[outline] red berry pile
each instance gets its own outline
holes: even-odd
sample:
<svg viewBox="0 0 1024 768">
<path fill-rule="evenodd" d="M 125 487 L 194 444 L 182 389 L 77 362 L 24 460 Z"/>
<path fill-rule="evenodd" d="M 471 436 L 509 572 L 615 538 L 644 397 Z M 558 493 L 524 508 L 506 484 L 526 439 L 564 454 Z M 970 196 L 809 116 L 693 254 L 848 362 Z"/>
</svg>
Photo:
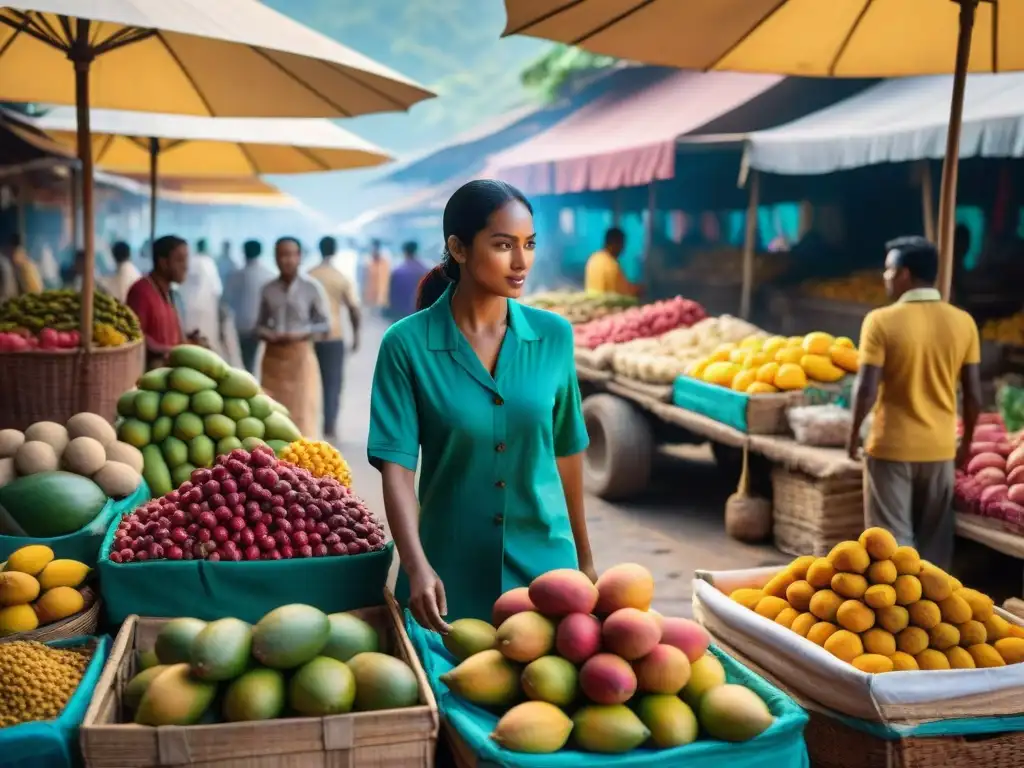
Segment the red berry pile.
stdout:
<svg viewBox="0 0 1024 768">
<path fill-rule="evenodd" d="M 163 559 L 171 560 L 246 561 L 353 555 L 384 549 L 385 531 L 363 501 L 334 479 L 313 477 L 307 470 L 277 459 L 269 447 L 259 447 L 251 453 L 239 448 L 219 457 L 212 469 L 195 469 L 190 478 L 176 490 L 143 505 L 124 518 L 117 528 L 109 558 L 114 563 L 129 563 Z"/>
</svg>

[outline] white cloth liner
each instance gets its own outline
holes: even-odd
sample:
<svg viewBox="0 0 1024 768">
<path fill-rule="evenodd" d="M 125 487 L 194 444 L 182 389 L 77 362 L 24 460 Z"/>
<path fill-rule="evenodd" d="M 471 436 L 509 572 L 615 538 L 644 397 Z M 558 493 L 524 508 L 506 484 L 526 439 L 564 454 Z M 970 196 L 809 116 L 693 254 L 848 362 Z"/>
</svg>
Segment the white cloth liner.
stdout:
<svg viewBox="0 0 1024 768">
<path fill-rule="evenodd" d="M 759 588 L 782 569 L 772 566 L 763 568 L 715 572 L 700 572 L 693 584 L 694 602 L 699 602 L 702 610 L 714 616 L 718 621 L 763 647 L 765 652 L 753 660 L 784 682 L 796 681 L 795 669 L 809 667 L 834 679 L 836 687 L 846 689 L 845 696 L 860 699 L 857 709 L 863 711 L 865 705 L 893 705 L 937 702 L 990 692 L 1019 689 L 1024 701 L 1024 664 L 987 669 L 918 672 L 912 671 L 873 675 L 859 671 L 808 640 L 728 598 L 733 590 L 745 587 Z M 1011 623 L 1024 625 L 1021 619 L 997 607 L 995 612 Z M 810 698 L 814 698 L 809 691 L 803 691 Z"/>
</svg>

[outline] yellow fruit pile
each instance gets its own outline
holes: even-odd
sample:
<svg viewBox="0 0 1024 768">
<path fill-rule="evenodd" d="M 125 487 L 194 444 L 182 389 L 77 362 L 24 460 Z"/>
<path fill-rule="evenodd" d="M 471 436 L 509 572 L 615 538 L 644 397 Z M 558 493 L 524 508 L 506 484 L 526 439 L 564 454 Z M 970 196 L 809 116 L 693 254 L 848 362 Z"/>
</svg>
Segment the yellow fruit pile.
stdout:
<svg viewBox="0 0 1024 768">
<path fill-rule="evenodd" d="M 849 276 L 825 280 L 807 281 L 802 287 L 803 293 L 818 298 L 880 306 L 888 302 L 884 282 L 878 271 L 853 273 Z"/>
<path fill-rule="evenodd" d="M 338 450 L 326 442 L 309 440 L 304 437 L 291 443 L 280 452 L 278 458 L 304 468 L 316 477 L 331 477 L 348 488 L 352 487 L 351 469 Z"/>
<path fill-rule="evenodd" d="M 865 673 L 883 673 L 893 671 L 967 669 L 1003 666 L 1024 662 L 1024 627 L 1013 625 L 994 613 L 993 600 L 976 590 L 964 588 L 958 580 L 921 558 L 913 547 L 900 546 L 887 530 L 871 527 L 855 541 L 841 542 L 825 558 L 799 557 L 760 589 L 737 589 L 730 596 L 733 600 L 811 641 Z"/>
<path fill-rule="evenodd" d="M 767 338 L 757 335 L 750 336 L 737 343 L 725 343 L 716 348 L 711 355 L 696 362 L 686 373 L 692 377 L 748 394 L 763 394 L 805 389 L 810 382 L 833 383 L 858 370 L 858 353 L 853 341 L 845 337 L 836 338 L 824 332 L 813 332 L 803 336 L 787 337 L 777 336 Z"/>
<path fill-rule="evenodd" d="M 54 551 L 43 545 L 29 545 L 12 553 L 0 572 L 0 637 L 32 631 L 43 625 L 62 620 L 82 611 L 85 606 L 85 598 L 79 589 L 89 573 L 89 567 L 80 562 L 68 559 L 54 559 Z"/>
<path fill-rule="evenodd" d="M 1024 346 L 1024 312 L 1019 312 L 1009 317 L 990 320 L 986 322 L 981 332 L 981 337 L 985 340 L 1007 345 Z"/>
<path fill-rule="evenodd" d="M 80 682 L 92 654 L 90 647 L 56 649 L 36 642 L 14 641 L 0 644 L 0 729 L 22 723 L 56 718 L 67 704 Z"/>
</svg>

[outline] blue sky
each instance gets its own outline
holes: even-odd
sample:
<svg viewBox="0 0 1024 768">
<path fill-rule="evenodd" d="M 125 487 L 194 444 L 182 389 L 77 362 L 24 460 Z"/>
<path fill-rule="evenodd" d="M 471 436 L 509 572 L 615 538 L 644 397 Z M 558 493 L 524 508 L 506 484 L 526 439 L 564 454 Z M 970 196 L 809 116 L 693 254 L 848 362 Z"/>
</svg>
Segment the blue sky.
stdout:
<svg viewBox="0 0 1024 768">
<path fill-rule="evenodd" d="M 411 77 L 438 93 L 438 98 L 419 104 L 407 113 L 367 116 L 341 122 L 344 127 L 401 157 L 424 150 L 522 102 L 528 97 L 519 82 L 521 68 L 548 50 L 551 44 L 527 38 L 499 39 L 506 19 L 502 0 L 263 0 L 266 4 Z M 370 204 L 384 201 L 371 198 L 359 188 L 380 172 L 376 170 L 292 176 L 274 176 L 267 179 L 335 221 L 346 220 Z"/>
</svg>

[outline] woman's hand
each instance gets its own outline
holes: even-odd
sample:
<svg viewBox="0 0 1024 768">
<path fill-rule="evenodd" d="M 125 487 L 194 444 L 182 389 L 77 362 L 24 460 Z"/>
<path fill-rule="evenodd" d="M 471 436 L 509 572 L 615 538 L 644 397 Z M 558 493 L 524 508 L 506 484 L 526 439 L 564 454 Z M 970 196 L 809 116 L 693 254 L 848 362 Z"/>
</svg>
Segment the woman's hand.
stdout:
<svg viewBox="0 0 1024 768">
<path fill-rule="evenodd" d="M 450 630 L 450 626 L 441 618 L 447 614 L 446 596 L 443 583 L 432 568 L 426 566 L 408 573 L 410 585 L 410 594 L 409 607 L 414 617 L 421 626 L 442 634 L 447 634 Z"/>
</svg>

